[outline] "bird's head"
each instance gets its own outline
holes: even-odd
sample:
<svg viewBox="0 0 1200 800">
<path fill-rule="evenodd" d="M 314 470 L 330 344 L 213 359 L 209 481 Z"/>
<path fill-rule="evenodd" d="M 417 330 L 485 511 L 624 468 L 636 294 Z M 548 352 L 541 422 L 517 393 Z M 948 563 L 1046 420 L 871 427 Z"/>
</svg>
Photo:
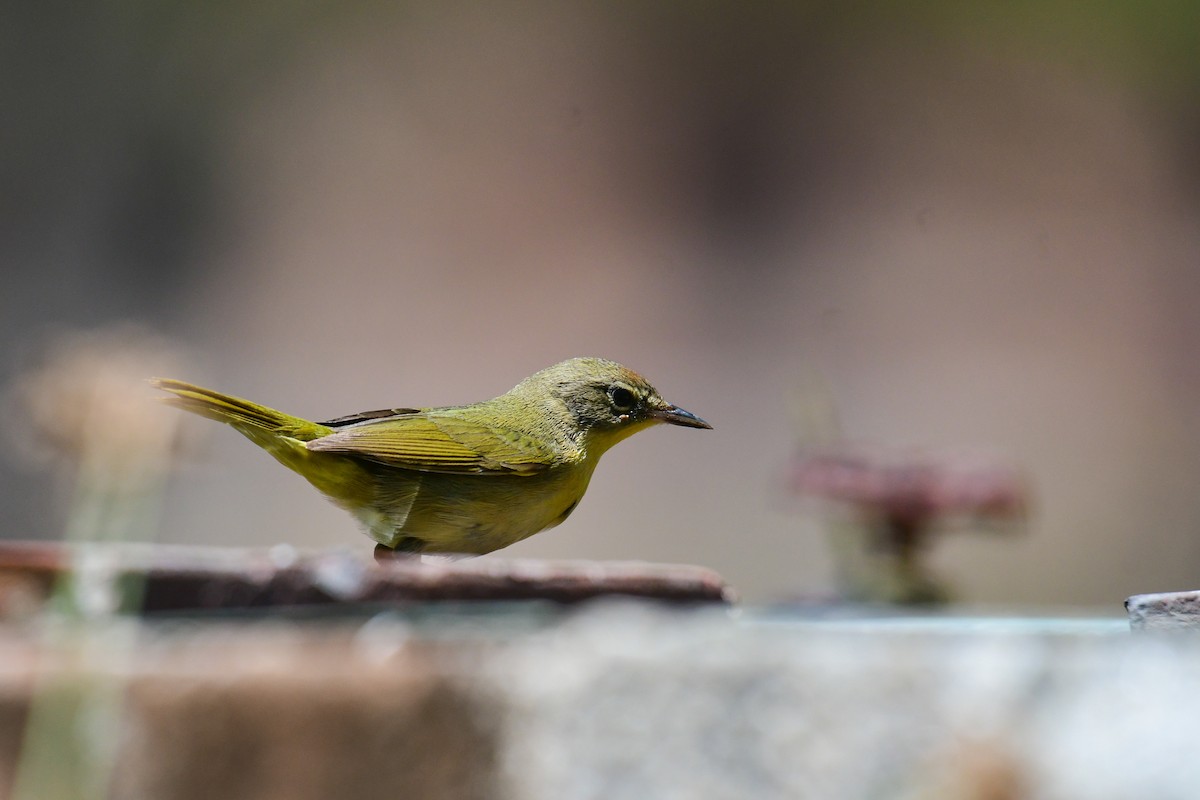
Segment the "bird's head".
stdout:
<svg viewBox="0 0 1200 800">
<path fill-rule="evenodd" d="M 511 392 L 528 396 L 550 397 L 561 403 L 570 417 L 568 423 L 588 440 L 589 444 L 604 450 L 639 430 L 660 422 L 694 428 L 711 429 L 709 424 L 693 414 L 665 401 L 655 388 L 639 374 L 615 362 L 598 358 L 574 358 L 544 369 L 519 384 Z"/>
</svg>

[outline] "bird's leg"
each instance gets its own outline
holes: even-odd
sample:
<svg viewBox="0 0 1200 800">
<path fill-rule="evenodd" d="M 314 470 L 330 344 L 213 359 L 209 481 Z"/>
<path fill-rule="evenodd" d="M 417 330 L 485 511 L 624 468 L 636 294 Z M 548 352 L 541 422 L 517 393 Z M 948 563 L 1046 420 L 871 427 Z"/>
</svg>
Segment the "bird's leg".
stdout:
<svg viewBox="0 0 1200 800">
<path fill-rule="evenodd" d="M 419 553 L 396 548 L 392 548 L 382 544 L 376 544 L 373 555 L 376 562 L 380 564 L 385 564 L 396 561 L 420 560 Z"/>
<path fill-rule="evenodd" d="M 419 561 L 421 552 L 426 545 L 425 541 L 415 537 L 407 536 L 400 539 L 393 548 L 383 544 L 376 544 L 374 551 L 374 557 L 377 563 L 386 563 L 390 561 L 399 560 L 415 559 Z"/>
</svg>

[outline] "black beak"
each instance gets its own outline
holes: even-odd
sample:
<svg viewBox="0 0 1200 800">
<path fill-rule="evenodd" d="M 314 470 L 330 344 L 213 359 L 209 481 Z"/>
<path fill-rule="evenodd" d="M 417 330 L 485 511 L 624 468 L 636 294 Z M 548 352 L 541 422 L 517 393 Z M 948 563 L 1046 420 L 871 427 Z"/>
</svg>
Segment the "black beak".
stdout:
<svg viewBox="0 0 1200 800">
<path fill-rule="evenodd" d="M 702 429 L 712 429 L 712 426 L 700 418 L 685 410 L 673 405 L 669 405 L 664 408 L 652 410 L 648 416 L 672 424 L 687 427 Z"/>
</svg>

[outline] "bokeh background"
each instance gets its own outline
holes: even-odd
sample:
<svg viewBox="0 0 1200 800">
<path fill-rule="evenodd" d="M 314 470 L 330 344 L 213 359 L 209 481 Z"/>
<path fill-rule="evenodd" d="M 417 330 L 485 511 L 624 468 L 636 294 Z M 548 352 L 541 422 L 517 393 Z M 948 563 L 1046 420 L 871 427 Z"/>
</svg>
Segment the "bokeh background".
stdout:
<svg viewBox="0 0 1200 800">
<path fill-rule="evenodd" d="M 0 8 L 0 182 L 0 380 L 11 389 L 66 337 L 102 339 L 130 326 L 174 343 L 180 376 L 320 419 L 367 408 L 471 402 L 500 393 L 534 370 L 572 355 L 606 355 L 645 373 L 669 399 L 713 422 L 714 432 L 655 429 L 608 453 L 584 502 L 566 525 L 510 548 L 504 555 L 689 561 L 718 568 L 752 601 L 823 592 L 832 584 L 830 546 L 821 517 L 789 496 L 784 475 L 797 445 L 830 432 L 878 446 L 984 450 L 1022 466 L 1036 495 L 1021 536 L 948 536 L 932 555 L 967 601 L 1117 606 L 1128 593 L 1200 587 L 1200 6 L 1192 2 L 845 3 L 523 2 L 498 7 L 454 2 L 132 3 L 13 3 Z M 231 431 L 195 419 L 204 436 L 173 477 L 160 537 L 169 542 L 369 547 L 350 519 Z M 4 538 L 61 537 L 68 495 L 28 448 L 28 411 L 7 391 L 0 482 Z M 796 409 L 829 406 L 822 422 Z"/>
</svg>

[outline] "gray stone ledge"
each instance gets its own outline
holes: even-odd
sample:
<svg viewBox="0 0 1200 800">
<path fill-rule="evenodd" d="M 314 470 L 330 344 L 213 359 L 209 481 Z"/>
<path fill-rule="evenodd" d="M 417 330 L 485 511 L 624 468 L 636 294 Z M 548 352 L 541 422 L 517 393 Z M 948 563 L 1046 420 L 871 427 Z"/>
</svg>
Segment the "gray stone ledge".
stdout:
<svg viewBox="0 0 1200 800">
<path fill-rule="evenodd" d="M 1125 605 L 1129 616 L 1131 627 L 1135 630 L 1161 631 L 1172 630 L 1200 630 L 1200 591 L 1178 591 L 1171 592 L 1135 595 L 1127 599 Z"/>
<path fill-rule="evenodd" d="M 111 796 L 123 800 L 186 798 L 496 798 L 500 800 L 643 800 L 647 798 L 818 798 L 822 800 L 965 798 L 1126 800 L 1131 797 L 1194 800 L 1200 783 L 1200 761 L 1194 758 L 1194 721 L 1200 717 L 1200 639 L 1132 636 L 1117 619 L 1035 620 L 939 617 L 820 620 L 717 610 L 672 611 L 642 602 L 586 604 L 534 627 L 504 623 L 503 614 L 456 626 L 395 612 L 325 624 L 254 620 L 240 624 L 180 620 L 148 624 L 129 619 L 72 628 L 40 625 L 0 627 L 0 773 L 12 776 L 25 719 L 48 708 L 89 709 L 90 727 L 64 713 L 51 752 L 56 770 L 69 766 L 73 736 L 86 729 L 103 731 L 110 748 L 82 747 L 84 753 L 111 753 Z"/>
</svg>

